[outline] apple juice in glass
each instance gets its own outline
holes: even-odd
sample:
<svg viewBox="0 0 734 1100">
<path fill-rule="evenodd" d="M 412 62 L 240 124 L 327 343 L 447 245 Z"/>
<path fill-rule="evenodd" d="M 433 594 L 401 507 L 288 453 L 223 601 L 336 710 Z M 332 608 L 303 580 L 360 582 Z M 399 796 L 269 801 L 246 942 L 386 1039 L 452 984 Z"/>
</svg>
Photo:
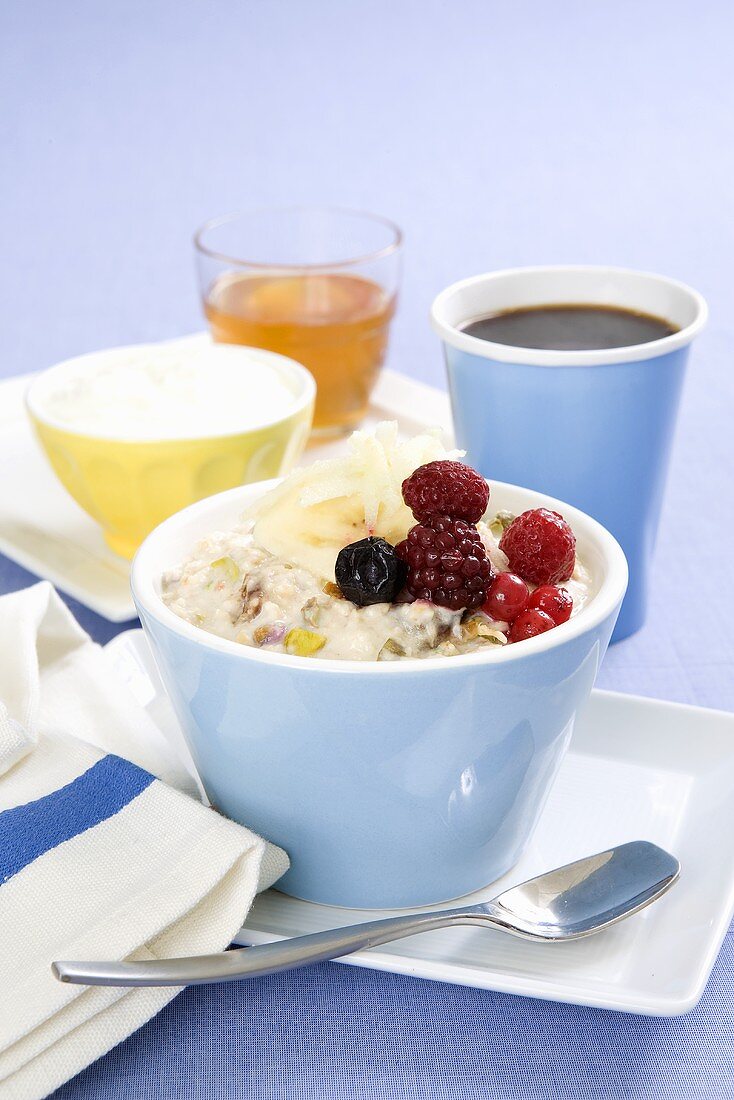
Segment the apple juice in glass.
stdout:
<svg viewBox="0 0 734 1100">
<path fill-rule="evenodd" d="M 317 381 L 314 433 L 322 437 L 352 430 L 364 416 L 386 352 L 389 325 L 394 312 L 399 278 L 400 231 L 384 218 L 345 211 L 295 208 L 230 215 L 207 223 L 196 236 L 199 276 L 204 308 L 214 340 L 263 348 L 283 354 L 307 366 Z"/>
</svg>

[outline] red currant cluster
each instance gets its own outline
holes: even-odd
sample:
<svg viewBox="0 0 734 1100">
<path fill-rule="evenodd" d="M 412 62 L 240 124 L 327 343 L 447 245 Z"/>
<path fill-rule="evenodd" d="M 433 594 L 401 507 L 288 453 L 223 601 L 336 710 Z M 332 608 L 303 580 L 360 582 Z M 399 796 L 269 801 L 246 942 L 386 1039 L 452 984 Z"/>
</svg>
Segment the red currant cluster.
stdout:
<svg viewBox="0 0 734 1100">
<path fill-rule="evenodd" d="M 573 605 L 572 598 L 566 590 L 553 585 L 541 585 L 531 593 L 523 579 L 515 573 L 505 572 L 498 574 L 491 586 L 482 608 L 491 618 L 511 623 L 507 641 L 515 642 L 531 638 L 567 621 L 570 617 Z"/>
</svg>

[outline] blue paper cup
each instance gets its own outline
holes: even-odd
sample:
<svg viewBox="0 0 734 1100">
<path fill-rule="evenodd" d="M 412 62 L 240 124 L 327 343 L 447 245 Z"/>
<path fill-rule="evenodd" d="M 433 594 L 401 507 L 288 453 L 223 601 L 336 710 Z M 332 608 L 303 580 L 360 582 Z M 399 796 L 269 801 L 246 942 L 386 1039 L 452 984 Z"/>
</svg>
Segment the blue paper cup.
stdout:
<svg viewBox="0 0 734 1100">
<path fill-rule="evenodd" d="M 482 275 L 455 283 L 436 297 L 432 309 L 432 325 L 443 341 L 458 445 L 467 450 L 467 460 L 488 478 L 523 485 L 569 502 L 596 518 L 616 536 L 627 556 L 630 573 L 629 586 L 612 641 L 620 640 L 641 628 L 645 618 L 655 541 L 689 346 L 706 322 L 707 306 L 701 295 L 686 285 L 658 275 L 602 266 L 556 266 L 513 269 Z M 600 304 L 631 309 L 664 318 L 678 329 L 674 334 L 645 344 L 613 349 L 581 351 L 534 350 L 484 341 L 460 331 L 465 324 L 478 317 L 519 307 L 578 303 Z"/>
</svg>

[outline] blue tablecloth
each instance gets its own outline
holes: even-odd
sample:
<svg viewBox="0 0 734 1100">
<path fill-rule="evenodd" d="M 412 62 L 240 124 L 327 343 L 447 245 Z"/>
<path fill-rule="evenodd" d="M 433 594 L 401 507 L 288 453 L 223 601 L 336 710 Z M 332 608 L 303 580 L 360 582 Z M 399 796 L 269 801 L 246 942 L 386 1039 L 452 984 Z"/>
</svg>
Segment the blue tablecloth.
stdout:
<svg viewBox="0 0 734 1100">
<path fill-rule="evenodd" d="M 0 99 L 3 103 L 3 260 L 0 271 L 1 375 L 30 370 L 96 347 L 184 333 L 201 326 L 191 264 L 190 231 L 206 217 L 244 204 L 322 202 L 377 209 L 395 218 L 406 230 L 404 291 L 391 348 L 390 366 L 443 385 L 440 351 L 425 319 L 431 299 L 448 281 L 491 268 L 536 262 L 608 262 L 663 271 L 694 284 L 710 299 L 712 324 L 694 349 L 661 530 L 652 607 L 646 629 L 609 652 L 599 681 L 605 687 L 716 707 L 734 707 L 732 619 L 734 344 L 730 289 L 734 238 L 734 84 L 730 79 L 734 9 L 721 1 L 698 7 L 683 0 L 501 4 L 492 0 L 375 0 L 370 4 L 161 0 L 107 4 L 29 0 L 0 10 Z M 706 1098 L 734 1096 L 734 952 L 730 934 L 699 1009 L 683 1019 L 655 1020 L 532 1001 L 334 965 L 244 984 L 186 991 L 146 1027 L 57 1093 L 64 1100 L 158 1097 L 369 1098 Z M 22 587 L 34 578 L 2 559 L 0 592 Z M 119 629 L 76 607 L 83 625 L 103 642 Z"/>
</svg>

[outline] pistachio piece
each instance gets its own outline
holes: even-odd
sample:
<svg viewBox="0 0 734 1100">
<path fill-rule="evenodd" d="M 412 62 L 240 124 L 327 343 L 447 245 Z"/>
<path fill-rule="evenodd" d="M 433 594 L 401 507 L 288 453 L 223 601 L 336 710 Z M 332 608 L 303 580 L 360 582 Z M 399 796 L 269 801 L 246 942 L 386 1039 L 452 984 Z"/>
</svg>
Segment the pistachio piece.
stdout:
<svg viewBox="0 0 734 1100">
<path fill-rule="evenodd" d="M 326 643 L 326 637 L 316 632 L 300 628 L 292 628 L 285 636 L 285 648 L 287 653 L 300 656 L 311 656 L 318 652 Z"/>
<path fill-rule="evenodd" d="M 495 537 L 499 538 L 510 525 L 516 517 L 514 514 L 508 511 L 501 510 L 497 512 L 493 518 L 489 523 L 489 528 Z"/>
<path fill-rule="evenodd" d="M 393 658 L 389 655 L 398 656 L 405 656 L 405 650 L 403 646 L 393 638 L 388 638 L 383 645 L 378 653 L 377 660 L 389 660 Z"/>
<path fill-rule="evenodd" d="M 238 581 L 240 574 L 239 568 L 231 556 L 226 555 L 210 563 L 210 568 L 214 570 L 221 571 L 230 581 Z"/>
<path fill-rule="evenodd" d="M 339 587 L 335 582 L 328 581 L 323 584 L 322 590 L 324 593 L 338 599 L 345 599 Z"/>
<path fill-rule="evenodd" d="M 317 597 L 311 597 L 306 602 L 301 609 L 301 613 L 305 622 L 310 626 L 317 626 L 321 615 L 321 609 Z"/>
</svg>

